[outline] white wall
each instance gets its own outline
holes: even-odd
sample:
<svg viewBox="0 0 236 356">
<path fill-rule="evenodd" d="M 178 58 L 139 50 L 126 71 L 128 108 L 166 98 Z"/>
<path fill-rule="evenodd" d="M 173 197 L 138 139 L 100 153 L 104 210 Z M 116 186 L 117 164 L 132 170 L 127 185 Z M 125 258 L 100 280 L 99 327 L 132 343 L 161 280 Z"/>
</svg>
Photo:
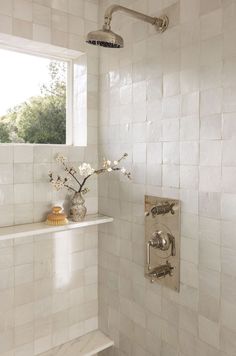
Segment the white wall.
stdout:
<svg viewBox="0 0 236 356">
<path fill-rule="evenodd" d="M 25 238 L 0 242 L 0 356 L 32 356 L 54 347 L 96 328 L 98 323 L 97 296 L 97 228 L 92 227 L 71 232 Z M 24 146 L 0 145 L 0 226 L 26 223 L 43 220 L 55 201 L 64 200 L 66 193 L 60 194 L 54 192 L 48 182 L 48 170 L 56 170 L 55 157 L 58 151 L 64 153 L 75 166 L 84 161 L 97 165 L 97 103 L 98 63 L 97 50 L 84 46 L 84 34 L 91 28 L 97 28 L 97 0 L 40 0 L 36 1 L 20 0 L 0 0 L 0 44 L 7 35 L 18 37 L 16 43 L 22 44 L 26 40 L 33 40 L 37 44 L 34 48 L 50 45 L 61 47 L 61 51 L 73 50 L 86 52 L 88 65 L 88 144 L 87 148 L 75 147 L 43 146 L 22 145 Z M 91 190 L 86 199 L 89 212 L 97 212 L 97 184 L 95 179 L 90 185 Z"/>
<path fill-rule="evenodd" d="M 170 28 L 161 36 L 149 25 L 120 14 L 115 14 L 112 28 L 124 37 L 125 48 L 121 50 L 101 49 L 101 58 L 99 149 L 100 158 L 109 155 L 113 160 L 122 152 L 129 152 L 128 166 L 132 169 L 133 181 L 129 183 L 116 177 L 99 181 L 99 211 L 115 215 L 115 222 L 111 225 L 101 227 L 99 244 L 100 284 L 100 326 L 116 340 L 116 350 L 108 355 L 217 356 L 232 356 L 236 354 L 236 246 L 235 242 L 236 228 L 236 172 L 235 168 L 236 128 L 236 50 L 235 1 L 201 0 L 154 0 L 132 1 L 126 0 L 119 3 L 152 15 L 167 13 L 170 18 Z M 181 281 L 180 294 L 161 287 L 157 284 L 152 285 L 143 278 L 145 260 L 144 253 L 144 194 L 179 198 L 182 204 Z M 99 8 L 101 20 L 105 8 L 112 2 L 103 0 Z"/>
<path fill-rule="evenodd" d="M 6 43 L 9 34 L 9 43 L 20 47 L 25 46 L 34 50 L 41 50 L 45 47 L 45 53 L 54 52 L 52 48 L 63 53 L 77 53 L 75 51 L 86 52 L 88 67 L 88 101 L 87 105 L 88 111 L 88 146 L 84 148 L 77 147 L 43 146 L 26 146 L 0 145 L 0 226 L 26 223 L 43 220 L 53 202 L 64 199 L 66 194 L 54 193 L 48 182 L 47 175 L 49 170 L 56 170 L 55 157 L 59 151 L 65 154 L 73 164 L 77 165 L 85 160 L 95 165 L 97 161 L 97 93 L 98 55 L 96 49 L 85 46 L 84 35 L 89 29 L 97 27 L 97 1 L 66 0 L 62 1 L 40 1 L 17 0 L 7 1 L 0 1 L 0 43 Z M 87 204 L 90 212 L 97 212 L 97 196 L 96 181 L 91 186 L 91 191 L 87 197 Z M 49 45 L 54 46 L 49 50 Z"/>
</svg>

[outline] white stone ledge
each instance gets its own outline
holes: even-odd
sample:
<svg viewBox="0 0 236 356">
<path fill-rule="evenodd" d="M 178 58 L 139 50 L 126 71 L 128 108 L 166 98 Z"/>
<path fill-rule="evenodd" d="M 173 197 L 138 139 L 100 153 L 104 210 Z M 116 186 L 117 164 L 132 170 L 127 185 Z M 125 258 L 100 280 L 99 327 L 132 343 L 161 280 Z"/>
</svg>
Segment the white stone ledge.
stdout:
<svg viewBox="0 0 236 356">
<path fill-rule="evenodd" d="M 95 355 L 99 352 L 104 350 L 114 345 L 114 342 L 99 330 L 96 330 L 66 343 L 50 350 L 37 356 L 90 356 Z"/>
<path fill-rule="evenodd" d="M 112 222 L 114 218 L 102 215 L 96 214 L 94 215 L 88 215 L 83 221 L 79 222 L 70 222 L 66 225 L 60 226 L 51 226 L 47 225 L 43 222 L 41 223 L 37 223 L 18 225 L 0 228 L 0 241 L 25 237 L 30 236 L 39 235 L 57 232 L 64 231 L 69 231 L 73 229 L 81 228 L 96 225 Z"/>
</svg>

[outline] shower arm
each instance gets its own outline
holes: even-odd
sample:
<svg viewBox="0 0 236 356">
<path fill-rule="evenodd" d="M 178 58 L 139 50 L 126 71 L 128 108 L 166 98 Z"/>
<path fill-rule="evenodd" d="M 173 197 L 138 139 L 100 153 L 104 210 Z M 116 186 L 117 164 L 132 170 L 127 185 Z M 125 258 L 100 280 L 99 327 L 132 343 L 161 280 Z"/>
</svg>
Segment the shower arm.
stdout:
<svg viewBox="0 0 236 356">
<path fill-rule="evenodd" d="M 156 17 L 152 17 L 136 11 L 122 6 L 114 4 L 108 7 L 105 12 L 104 19 L 104 24 L 103 29 L 106 30 L 110 30 L 111 28 L 112 13 L 119 11 L 124 12 L 133 17 L 148 23 L 157 27 L 158 28 L 156 29 L 163 33 L 168 26 L 169 21 L 167 16 L 163 16 L 158 18 Z"/>
</svg>

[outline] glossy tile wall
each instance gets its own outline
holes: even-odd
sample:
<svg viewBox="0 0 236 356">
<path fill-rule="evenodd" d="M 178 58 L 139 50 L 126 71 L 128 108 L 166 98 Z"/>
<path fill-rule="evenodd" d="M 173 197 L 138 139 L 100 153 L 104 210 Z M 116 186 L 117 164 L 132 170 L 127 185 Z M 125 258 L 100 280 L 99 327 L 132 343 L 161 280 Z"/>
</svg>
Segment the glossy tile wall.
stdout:
<svg viewBox="0 0 236 356">
<path fill-rule="evenodd" d="M 65 233 L 57 233 L 0 242 L 0 356 L 33 356 L 55 347 L 97 328 L 98 305 L 97 300 L 97 227 L 91 227 L 84 229 L 80 229 Z"/>
<path fill-rule="evenodd" d="M 85 33 L 96 26 L 97 20 L 97 0 L 58 0 L 54 1 L 34 0 L 2 0 L 0 4 L 0 34 L 13 36 L 17 39 L 16 44 L 26 45 L 25 40 L 34 41 L 34 49 L 37 42 L 42 49 L 42 43 L 46 49 L 48 45 L 53 45 L 65 52 L 67 49 L 83 52 L 87 54 L 88 92 L 88 118 L 88 147 L 82 148 L 38 145 L 34 146 L 23 146 L 1 145 L 0 150 L 0 226 L 27 223 L 44 219 L 46 213 L 50 208 L 52 202 L 64 200 L 65 194 L 54 194 L 47 180 L 48 170 L 56 168 L 55 163 L 56 152 L 62 152 L 76 165 L 85 160 L 96 165 L 97 161 L 97 98 L 98 76 L 98 50 L 85 45 L 84 38 Z M 93 213 L 97 211 L 97 190 L 95 181 L 91 186 L 91 190 L 87 199 L 89 211 Z"/>
<path fill-rule="evenodd" d="M 236 28 L 235 24 L 236 2 L 232 0 L 142 0 L 123 0 L 120 4 L 151 15 L 166 13 L 170 18 L 170 27 L 164 34 L 160 35 L 149 25 L 120 14 L 113 14 L 113 30 L 124 36 L 125 48 L 121 50 L 100 49 L 100 72 L 99 157 L 108 156 L 114 159 L 123 151 L 129 154 L 127 165 L 133 174 L 133 182 L 128 182 L 115 176 L 99 181 L 99 211 L 115 216 L 114 224 L 100 227 L 99 248 L 99 293 L 100 327 L 115 339 L 116 347 L 103 355 L 122 356 L 231 356 L 236 355 L 236 246 L 235 242 L 236 224 L 235 154 L 236 140 L 236 65 Z M 144 194 L 178 198 L 182 201 L 181 242 L 181 288 L 179 294 L 149 283 L 144 277 Z M 99 1 L 100 22 L 105 9 L 112 1 Z"/>
<path fill-rule="evenodd" d="M 33 356 L 97 328 L 97 227 L 91 227 L 70 232 L 24 238 L 0 243 L 0 356 Z M 47 171 L 56 169 L 55 157 L 58 152 L 64 153 L 75 166 L 84 161 L 97 165 L 97 98 L 98 76 L 98 51 L 89 47 L 86 51 L 83 37 L 90 28 L 97 26 L 97 0 L 91 0 L 13 0 L 0 0 L 0 35 L 13 35 L 21 45 L 26 40 L 32 40 L 37 43 L 50 44 L 59 47 L 64 51 L 68 49 L 87 53 L 88 89 L 88 144 L 86 148 L 78 147 L 27 145 L 18 146 L 0 145 L 0 226 L 19 224 L 42 221 L 53 203 L 65 200 L 65 193 L 60 194 L 53 192 L 48 182 Z M 90 185 L 91 190 L 87 197 L 87 205 L 91 213 L 97 211 L 97 183 L 95 179 Z"/>
</svg>

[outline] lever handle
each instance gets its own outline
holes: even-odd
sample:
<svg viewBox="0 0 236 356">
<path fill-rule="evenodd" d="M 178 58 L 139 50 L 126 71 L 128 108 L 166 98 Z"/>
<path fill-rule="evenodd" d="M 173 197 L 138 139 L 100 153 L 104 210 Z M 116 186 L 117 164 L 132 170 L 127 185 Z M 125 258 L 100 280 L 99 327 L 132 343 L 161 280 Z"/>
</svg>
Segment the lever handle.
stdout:
<svg viewBox="0 0 236 356">
<path fill-rule="evenodd" d="M 171 244 L 171 256 L 175 256 L 176 254 L 175 238 L 174 236 L 168 233 L 169 234 L 167 234 Z"/>
<path fill-rule="evenodd" d="M 149 267 L 150 263 L 150 254 L 151 240 L 147 242 L 146 247 L 146 258 L 147 264 Z"/>
</svg>

